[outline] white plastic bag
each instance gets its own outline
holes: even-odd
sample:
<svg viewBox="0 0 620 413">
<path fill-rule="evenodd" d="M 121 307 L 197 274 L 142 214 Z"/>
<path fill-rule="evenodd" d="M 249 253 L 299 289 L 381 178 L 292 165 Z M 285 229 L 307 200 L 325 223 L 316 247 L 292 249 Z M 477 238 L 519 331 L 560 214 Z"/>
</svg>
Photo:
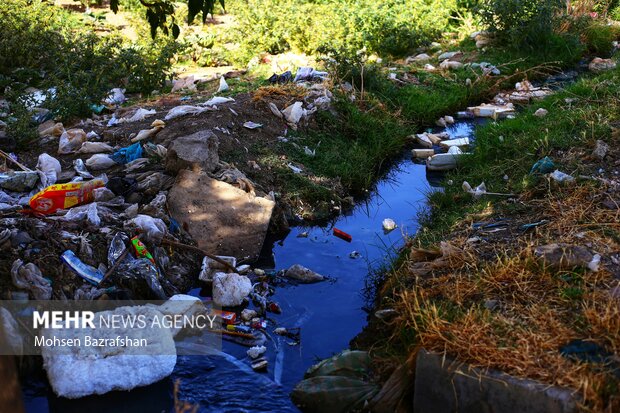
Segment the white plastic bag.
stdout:
<svg viewBox="0 0 620 413">
<path fill-rule="evenodd" d="M 217 93 L 221 93 L 221 92 L 229 90 L 229 86 L 226 81 L 223 75 L 220 78 L 219 87 L 217 91 Z"/>
<path fill-rule="evenodd" d="M 304 110 L 302 106 L 304 104 L 301 102 L 296 102 L 283 110 L 281 112 L 285 118 L 290 124 L 295 125 L 299 122 L 304 114 Z"/>
<path fill-rule="evenodd" d="M 59 161 L 46 153 L 44 153 L 38 156 L 38 162 L 36 168 L 37 169 L 42 172 L 41 181 L 44 187 L 52 185 L 56 182 L 61 172 L 61 165 Z"/>
<path fill-rule="evenodd" d="M 139 214 L 134 218 L 125 223 L 125 228 L 129 229 L 134 228 L 138 228 L 142 232 L 146 234 L 146 239 L 159 242 L 163 238 L 166 233 L 166 226 L 164 222 L 160 219 L 149 216 L 147 215 Z"/>
<path fill-rule="evenodd" d="M 107 169 L 117 164 L 111 159 L 109 155 L 103 154 L 95 154 L 85 161 L 86 166 L 93 170 L 102 170 Z"/>
<path fill-rule="evenodd" d="M 200 113 L 204 111 L 209 110 L 207 108 L 195 106 L 187 105 L 182 105 L 174 108 L 169 111 L 166 115 L 164 119 L 168 120 L 187 115 L 191 115 Z"/>
<path fill-rule="evenodd" d="M 59 141 L 58 154 L 69 154 L 74 152 L 79 149 L 86 140 L 86 133 L 81 129 L 72 129 L 64 132 L 60 137 Z"/>
<path fill-rule="evenodd" d="M 157 112 L 154 110 L 149 110 L 141 108 L 139 108 L 131 117 L 125 120 L 127 122 L 132 122 L 141 121 L 145 119 L 147 117 L 155 114 Z"/>
<path fill-rule="evenodd" d="M 84 142 L 80 148 L 77 152 L 78 153 L 110 153 L 114 151 L 114 148 L 108 144 L 103 142 Z"/>
</svg>

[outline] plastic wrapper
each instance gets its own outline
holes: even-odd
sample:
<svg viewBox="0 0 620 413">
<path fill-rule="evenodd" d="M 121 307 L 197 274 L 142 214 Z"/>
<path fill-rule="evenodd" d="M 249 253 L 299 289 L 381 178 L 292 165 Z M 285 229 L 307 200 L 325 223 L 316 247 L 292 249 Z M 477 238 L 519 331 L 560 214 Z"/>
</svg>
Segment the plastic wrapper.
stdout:
<svg viewBox="0 0 620 413">
<path fill-rule="evenodd" d="M 11 270 L 11 275 L 14 286 L 20 289 L 25 289 L 30 291 L 36 300 L 49 300 L 52 296 L 52 289 L 50 281 L 44 278 L 39 268 L 35 264 L 31 263 L 24 264 L 22 260 L 18 259 L 13 264 Z"/>
<path fill-rule="evenodd" d="M 29 204 L 32 209 L 40 213 L 47 214 L 55 213 L 58 209 L 68 209 L 78 205 L 91 202 L 94 198 L 93 190 L 105 185 L 105 179 L 95 179 L 90 181 L 64 184 L 58 184 L 50 186 L 39 192 L 30 198 Z"/>
<path fill-rule="evenodd" d="M 80 148 L 77 153 L 95 154 L 93 153 L 110 153 L 114 151 L 113 147 L 106 143 L 102 142 L 84 142 Z"/>
<path fill-rule="evenodd" d="M 67 213 L 63 218 L 64 220 L 78 222 L 86 219 L 92 224 L 96 226 L 101 226 L 101 220 L 98 214 L 97 207 L 97 202 L 92 203 L 87 205 L 77 207 L 70 209 Z"/>
<path fill-rule="evenodd" d="M 104 274 L 100 271 L 91 266 L 86 264 L 79 259 L 71 250 L 66 250 L 61 256 L 61 260 L 75 273 L 79 276 L 92 284 L 97 285 L 103 280 Z"/>
<path fill-rule="evenodd" d="M 92 179 L 94 178 L 92 174 L 88 171 L 82 159 L 75 159 L 73 162 L 74 169 L 78 175 L 82 178 L 87 179 Z"/>
</svg>

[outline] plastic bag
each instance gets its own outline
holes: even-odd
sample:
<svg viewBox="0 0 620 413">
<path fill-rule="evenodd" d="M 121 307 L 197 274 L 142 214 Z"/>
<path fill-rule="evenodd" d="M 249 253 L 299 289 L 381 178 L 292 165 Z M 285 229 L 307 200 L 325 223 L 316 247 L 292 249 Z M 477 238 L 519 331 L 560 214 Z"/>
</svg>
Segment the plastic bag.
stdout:
<svg viewBox="0 0 620 413">
<path fill-rule="evenodd" d="M 121 149 L 117 151 L 111 155 L 111 159 L 115 162 L 119 164 L 125 164 L 134 160 L 142 157 L 142 147 L 140 143 L 137 143 Z"/>
<path fill-rule="evenodd" d="M 87 142 L 89 141 L 83 143 L 77 153 L 109 153 L 114 151 L 114 148 L 108 144 L 103 142 Z"/>
<path fill-rule="evenodd" d="M 63 220 L 77 222 L 86 219 L 92 224 L 96 226 L 100 226 L 101 221 L 98 215 L 97 206 L 97 202 L 92 203 L 87 205 L 71 208 L 63 218 Z"/>
<path fill-rule="evenodd" d="M 187 105 L 180 105 L 170 110 L 166 115 L 164 119 L 168 120 L 187 115 L 191 115 L 200 113 L 209 109 L 202 107 Z"/>
<path fill-rule="evenodd" d="M 227 97 L 214 97 L 209 100 L 201 104 L 201 105 L 208 106 L 213 106 L 229 102 L 233 102 L 236 100 L 235 99 Z"/>
<path fill-rule="evenodd" d="M 166 233 L 166 226 L 164 222 L 160 219 L 149 216 L 148 215 L 138 214 L 136 217 L 125 223 L 125 228 L 137 228 L 146 235 L 146 239 L 149 239 L 157 242 L 161 241 Z"/>
<path fill-rule="evenodd" d="M 110 92 L 108 96 L 104 101 L 106 104 L 113 105 L 119 105 L 125 102 L 126 98 L 124 94 L 125 90 L 126 89 L 117 88 L 113 88 Z"/>
<path fill-rule="evenodd" d="M 195 76 L 191 75 L 181 79 L 173 80 L 173 86 L 171 92 L 174 93 L 186 89 L 191 92 L 195 92 L 197 90 L 194 77 Z"/>
<path fill-rule="evenodd" d="M 88 171 L 82 159 L 75 159 L 73 163 L 74 169 L 79 176 L 85 179 L 92 179 L 93 175 Z"/>
<path fill-rule="evenodd" d="M 159 299 L 166 299 L 167 297 L 163 289 L 159 280 L 159 274 L 156 267 L 149 259 L 143 258 L 137 259 L 128 254 L 118 266 L 115 273 L 118 278 L 118 283 L 129 288 L 135 292 L 138 288 L 137 281 L 144 280 L 152 295 Z M 117 232 L 111 242 L 108 252 L 108 263 L 111 268 L 118 261 L 125 250 L 128 238 L 123 232 Z"/>
<path fill-rule="evenodd" d="M 74 152 L 79 149 L 86 140 L 86 134 L 83 129 L 72 129 L 66 131 L 60 136 L 58 150 L 58 154 L 69 154 Z"/>
<path fill-rule="evenodd" d="M 11 275 L 14 286 L 20 289 L 25 289 L 30 291 L 36 300 L 50 300 L 52 296 L 52 289 L 50 281 L 44 278 L 39 268 L 33 263 L 24 264 L 22 260 L 18 259 L 13 264 L 11 270 Z"/>
<path fill-rule="evenodd" d="M 220 78 L 219 87 L 217 91 L 217 93 L 221 93 L 221 92 L 229 90 L 229 86 L 226 81 L 223 75 Z"/>
<path fill-rule="evenodd" d="M 55 213 L 58 209 L 68 209 L 72 207 L 92 201 L 94 197 L 93 193 L 94 189 L 105 185 L 104 180 L 100 179 L 96 179 L 89 181 L 64 184 L 58 184 L 50 186 L 39 192 L 30 198 L 29 204 L 32 209 L 40 213 L 47 214 Z"/>
<path fill-rule="evenodd" d="M 302 106 L 302 102 L 296 102 L 281 111 L 282 114 L 289 123 L 295 125 L 300 121 L 303 116 L 305 111 Z"/>
<path fill-rule="evenodd" d="M 44 187 L 55 184 L 61 172 L 61 165 L 59 161 L 46 153 L 44 153 L 38 156 L 38 162 L 36 168 L 42 172 L 41 181 Z"/>
<path fill-rule="evenodd" d="M 39 131 L 39 136 L 42 137 L 51 136 L 58 137 L 62 135 L 64 131 L 64 127 L 62 123 L 57 123 L 47 128 L 40 130 Z"/>
<path fill-rule="evenodd" d="M 104 154 L 93 154 L 90 158 L 86 160 L 85 165 L 94 170 L 101 170 L 110 168 L 116 165 L 116 162 L 112 159 L 110 155 Z"/>
<path fill-rule="evenodd" d="M 329 359 L 324 360 L 309 369 L 304 376 L 304 380 L 296 386 L 291 394 L 292 401 L 305 412 L 319 412 L 336 413 L 354 411 L 362 408 L 366 402 L 374 397 L 379 392 L 379 387 L 366 381 L 370 364 L 370 358 L 367 352 L 346 350 L 341 353 Z"/>
<path fill-rule="evenodd" d="M 130 118 L 126 119 L 126 122 L 132 122 L 141 121 L 145 119 L 147 117 L 155 114 L 157 112 L 154 110 L 149 110 L 141 108 L 139 108 Z"/>
</svg>

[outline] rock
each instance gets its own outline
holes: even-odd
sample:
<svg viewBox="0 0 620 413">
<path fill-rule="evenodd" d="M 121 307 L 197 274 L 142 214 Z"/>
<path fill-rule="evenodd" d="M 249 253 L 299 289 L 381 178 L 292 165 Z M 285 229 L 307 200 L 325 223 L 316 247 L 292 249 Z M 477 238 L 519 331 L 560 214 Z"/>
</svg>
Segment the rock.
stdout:
<svg viewBox="0 0 620 413">
<path fill-rule="evenodd" d="M 588 66 L 589 70 L 593 72 L 599 72 L 614 69 L 616 66 L 616 62 L 611 59 L 604 59 L 597 57 L 592 60 Z"/>
<path fill-rule="evenodd" d="M 165 165 L 167 171 L 174 174 L 183 169 L 190 169 L 196 172 L 204 171 L 211 172 L 216 168 L 219 161 L 218 150 L 219 142 L 217 137 L 211 130 L 197 132 L 191 135 L 175 139 L 169 147 L 166 154 Z"/>
<path fill-rule="evenodd" d="M 174 219 L 186 228 L 200 248 L 210 252 L 239 258 L 246 257 L 254 258 L 259 255 L 269 224 L 275 202 L 265 198 L 251 195 L 229 184 L 211 178 L 203 173 L 198 173 L 187 170 L 181 170 L 174 185 L 168 195 L 168 201 L 170 212 Z"/>
<path fill-rule="evenodd" d="M 39 174 L 35 171 L 17 171 L 13 172 L 0 173 L 0 188 L 17 192 L 25 192 L 33 189 L 36 184 L 39 180 Z"/>
<path fill-rule="evenodd" d="M 275 329 L 274 328 L 274 333 L 278 335 L 284 336 L 285 335 L 288 333 L 287 329 L 283 327 L 279 327 Z"/>
<path fill-rule="evenodd" d="M 411 56 L 406 59 L 404 63 L 409 64 L 415 62 L 426 62 L 430 60 L 431 58 L 428 54 L 424 53 L 422 53 L 415 56 Z"/>
<path fill-rule="evenodd" d="M 498 300 L 490 299 L 489 300 L 485 300 L 484 305 L 485 308 L 491 311 L 498 309 L 500 305 Z"/>
<path fill-rule="evenodd" d="M 438 60 L 441 62 L 452 59 L 452 58 L 457 57 L 462 55 L 462 52 L 458 51 L 454 51 L 456 52 L 445 52 L 441 54 L 438 56 Z"/>
<path fill-rule="evenodd" d="M 265 350 L 267 350 L 265 346 L 254 346 L 247 350 L 247 354 L 250 358 L 255 359 L 259 357 L 267 351 Z"/>
<path fill-rule="evenodd" d="M 534 116 L 541 118 L 546 116 L 548 114 L 548 110 L 547 110 L 543 108 L 540 108 L 535 111 Z"/>
<path fill-rule="evenodd" d="M 258 313 L 254 310 L 250 309 L 243 309 L 241 313 L 241 317 L 243 321 L 250 321 L 254 318 L 257 317 Z"/>
<path fill-rule="evenodd" d="M 396 316 L 399 313 L 395 310 L 390 308 L 387 309 L 377 310 L 374 315 L 378 318 L 382 320 L 388 320 Z"/>
<path fill-rule="evenodd" d="M 298 264 L 295 264 L 285 271 L 284 276 L 291 279 L 304 283 L 312 283 L 322 281 L 326 278 L 325 277 L 309 269 Z"/>
<path fill-rule="evenodd" d="M 592 155 L 598 159 L 602 161 L 605 157 L 606 156 L 609 149 L 609 145 L 603 141 L 601 140 L 597 140 Z"/>
<path fill-rule="evenodd" d="M 587 267 L 593 258 L 593 255 L 586 247 L 566 244 L 547 244 L 549 245 L 540 246 L 535 249 L 535 254 L 541 262 L 545 265 L 555 269 L 571 269 L 577 267 Z"/>
<path fill-rule="evenodd" d="M 177 356 L 172 334 L 169 329 L 161 328 L 121 328 L 67 329 L 41 330 L 41 334 L 46 337 L 68 338 L 81 338 L 81 346 L 62 347 L 42 346 L 43 364 L 54 392 L 59 396 L 73 399 L 96 394 L 103 394 L 116 390 L 129 390 L 154 383 L 170 375 L 175 367 Z M 157 316 L 161 320 L 162 314 L 154 308 L 147 306 L 135 306 L 133 307 L 121 307 L 114 310 L 97 313 L 97 317 L 123 317 L 142 316 L 149 327 Z M 119 345 L 97 346 L 85 346 L 85 336 L 97 339 L 114 339 L 118 336 L 131 339 L 147 339 L 148 347 Z"/>
<path fill-rule="evenodd" d="M 454 70 L 462 68 L 464 66 L 463 63 L 455 61 L 445 60 L 440 64 L 440 68 L 443 69 Z"/>
<path fill-rule="evenodd" d="M 437 70 L 436 69 L 433 65 L 429 64 L 425 64 L 424 66 L 424 70 L 431 71 Z"/>
<path fill-rule="evenodd" d="M 252 290 L 252 285 L 250 280 L 248 277 L 239 275 L 234 273 L 217 273 L 213 279 L 213 300 L 216 305 L 224 307 L 233 307 L 241 305 L 246 297 L 249 295 Z"/>
</svg>

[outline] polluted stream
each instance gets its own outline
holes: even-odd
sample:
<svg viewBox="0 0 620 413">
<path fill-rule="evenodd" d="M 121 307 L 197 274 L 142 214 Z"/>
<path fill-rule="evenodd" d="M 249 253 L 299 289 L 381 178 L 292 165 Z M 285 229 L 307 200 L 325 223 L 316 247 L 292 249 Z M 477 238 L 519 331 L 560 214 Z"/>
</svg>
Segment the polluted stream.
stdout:
<svg viewBox="0 0 620 413">
<path fill-rule="evenodd" d="M 418 215 L 427 209 L 426 197 L 430 191 L 439 190 L 441 176 L 427 171 L 425 163 L 413 163 L 409 149 L 391 168 L 368 195 L 351 210 L 325 226 L 296 226 L 281 240 L 267 240 L 257 267 L 276 271 L 300 264 L 330 278 L 320 283 L 278 286 L 272 299 L 280 305 L 283 314 L 273 316 L 277 326 L 300 329 L 301 339 L 299 345 L 290 345 L 291 339 L 273 334 L 271 324 L 267 329 L 272 339 L 266 343 L 269 366 L 266 372 L 260 373 L 252 371 L 245 347 L 224 340 L 221 354 L 198 356 L 180 354 L 172 376 L 155 384 L 126 392 L 116 392 L 73 400 L 55 397 L 43 374 L 27 379 L 22 386 L 27 412 L 174 412 L 173 384 L 178 378 L 180 385 L 178 399 L 200 405 L 199 412 L 237 412 L 298 411 L 288 396 L 310 366 L 347 348 L 350 342 L 366 325 L 368 299 L 364 293 L 373 270 L 388 264 L 404 243 L 405 235 L 414 235 L 418 228 Z M 484 119 L 460 120 L 444 129 L 452 138 L 473 137 L 475 126 Z M 394 220 L 399 227 L 386 234 L 381 223 L 387 218 Z M 349 242 L 333 236 L 333 227 L 350 234 L 353 241 Z M 200 297 L 199 287 L 189 293 Z"/>
</svg>

